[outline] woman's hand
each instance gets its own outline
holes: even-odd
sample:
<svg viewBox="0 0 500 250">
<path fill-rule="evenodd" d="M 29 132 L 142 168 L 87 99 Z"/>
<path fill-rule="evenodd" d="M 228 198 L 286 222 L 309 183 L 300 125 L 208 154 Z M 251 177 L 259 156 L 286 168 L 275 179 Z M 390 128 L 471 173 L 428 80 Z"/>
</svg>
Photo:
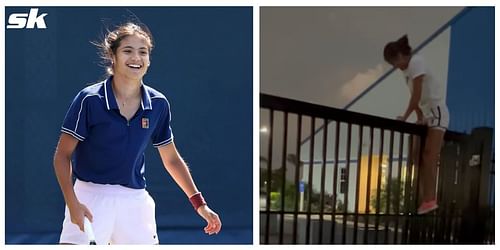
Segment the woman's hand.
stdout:
<svg viewBox="0 0 500 250">
<path fill-rule="evenodd" d="M 92 214 L 88 208 L 83 204 L 78 202 L 74 203 L 76 204 L 68 205 L 68 207 L 70 214 L 71 222 L 79 227 L 82 232 L 84 231 L 84 217 L 87 217 L 92 223 L 93 219 L 93 218 Z"/>
<path fill-rule="evenodd" d="M 417 125 L 426 125 L 426 121 L 423 119 L 418 119 L 416 122 Z"/>
<path fill-rule="evenodd" d="M 198 214 L 207 221 L 207 225 L 204 229 L 205 233 L 209 234 L 210 235 L 214 234 L 218 234 L 221 229 L 222 225 L 218 215 L 213 211 L 206 205 L 202 205 L 204 206 L 200 206 L 197 210 Z"/>
</svg>

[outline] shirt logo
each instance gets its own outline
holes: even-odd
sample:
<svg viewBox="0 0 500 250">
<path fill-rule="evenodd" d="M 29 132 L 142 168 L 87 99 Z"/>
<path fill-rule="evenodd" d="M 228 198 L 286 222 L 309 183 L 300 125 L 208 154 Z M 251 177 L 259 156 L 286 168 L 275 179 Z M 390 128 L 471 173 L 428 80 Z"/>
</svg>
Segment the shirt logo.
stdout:
<svg viewBox="0 0 500 250">
<path fill-rule="evenodd" d="M 143 130 L 144 129 L 149 129 L 149 118 L 142 118 L 142 122 L 141 122 Z"/>
</svg>

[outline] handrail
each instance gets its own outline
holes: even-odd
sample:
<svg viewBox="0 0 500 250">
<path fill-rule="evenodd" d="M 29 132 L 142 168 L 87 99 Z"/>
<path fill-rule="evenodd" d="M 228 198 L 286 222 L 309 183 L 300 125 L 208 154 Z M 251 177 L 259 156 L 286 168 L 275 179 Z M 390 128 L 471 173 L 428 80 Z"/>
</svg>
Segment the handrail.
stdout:
<svg viewBox="0 0 500 250">
<path fill-rule="evenodd" d="M 261 93 L 260 96 L 260 108 L 268 108 L 281 111 L 294 113 L 332 120 L 371 127 L 380 128 L 417 135 L 423 135 L 427 132 L 425 126 L 374 116 L 325 106 L 285 98 Z"/>
</svg>

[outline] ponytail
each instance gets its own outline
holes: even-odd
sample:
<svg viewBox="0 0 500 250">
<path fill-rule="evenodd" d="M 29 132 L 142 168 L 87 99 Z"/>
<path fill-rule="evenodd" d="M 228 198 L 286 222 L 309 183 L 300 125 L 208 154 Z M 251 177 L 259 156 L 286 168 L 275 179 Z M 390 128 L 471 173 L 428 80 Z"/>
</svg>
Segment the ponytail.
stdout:
<svg viewBox="0 0 500 250">
<path fill-rule="evenodd" d="M 411 55 L 412 48 L 410 47 L 409 42 L 407 35 L 404 35 L 404 36 L 400 38 L 396 41 L 390 42 L 385 46 L 384 51 L 384 58 L 386 62 L 391 63 L 398 55 L 399 54 L 405 55 L 406 56 Z"/>
<path fill-rule="evenodd" d="M 407 35 L 404 35 L 404 36 L 399 39 L 398 39 L 397 43 L 399 48 L 399 52 L 403 54 L 404 55 L 410 55 L 411 53 L 412 48 L 410 47 Z"/>
</svg>

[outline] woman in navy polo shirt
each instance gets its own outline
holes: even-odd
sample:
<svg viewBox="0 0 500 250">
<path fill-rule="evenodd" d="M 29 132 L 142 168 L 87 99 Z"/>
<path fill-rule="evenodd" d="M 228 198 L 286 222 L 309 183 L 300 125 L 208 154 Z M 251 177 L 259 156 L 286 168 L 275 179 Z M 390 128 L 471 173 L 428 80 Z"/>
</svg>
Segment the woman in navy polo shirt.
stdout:
<svg viewBox="0 0 500 250">
<path fill-rule="evenodd" d="M 103 57 L 109 64 L 107 70 L 110 77 L 104 81 L 87 87 L 80 91 L 71 104 L 63 123 L 61 136 L 54 157 L 54 169 L 66 203 L 66 209 L 60 241 L 63 244 L 87 244 L 88 240 L 83 231 L 85 216 L 92 222 L 98 244 L 159 244 L 156 229 L 154 201 L 145 189 L 145 167 L 144 152 L 150 141 L 157 147 L 165 168 L 188 197 L 198 214 L 208 222 L 204 232 L 211 235 L 218 233 L 221 228 L 221 222 L 217 214 L 209 208 L 194 183 L 187 166 L 176 149 L 170 124 L 171 116 L 169 103 L 163 94 L 142 83 L 142 79 L 150 64 L 149 56 L 153 47 L 152 36 L 147 28 L 133 23 L 125 23 L 107 34 L 102 44 L 98 44 Z M 76 183 L 72 184 L 72 175 L 76 176 Z"/>
</svg>

